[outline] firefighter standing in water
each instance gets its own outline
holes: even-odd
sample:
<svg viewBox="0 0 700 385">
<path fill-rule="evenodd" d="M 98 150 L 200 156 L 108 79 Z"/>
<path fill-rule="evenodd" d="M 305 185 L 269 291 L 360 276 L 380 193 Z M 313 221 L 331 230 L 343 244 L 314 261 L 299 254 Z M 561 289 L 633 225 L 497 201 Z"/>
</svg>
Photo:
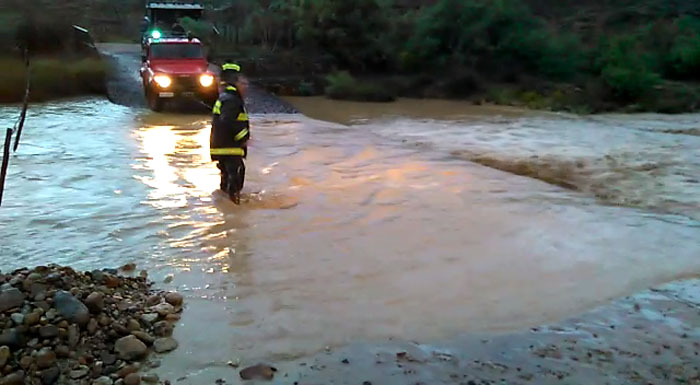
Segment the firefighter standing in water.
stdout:
<svg viewBox="0 0 700 385">
<path fill-rule="evenodd" d="M 245 91 L 245 84 L 240 77 L 240 65 L 228 62 L 222 65 L 220 95 L 213 108 L 213 114 L 210 144 L 210 156 L 213 161 L 219 161 L 217 166 L 221 172 L 221 182 L 220 187 L 222 191 L 226 192 L 234 203 L 240 204 L 240 193 L 243 187 L 245 175 L 245 165 L 243 160 L 247 155 L 247 142 L 250 137 L 249 122 L 242 95 Z"/>
</svg>

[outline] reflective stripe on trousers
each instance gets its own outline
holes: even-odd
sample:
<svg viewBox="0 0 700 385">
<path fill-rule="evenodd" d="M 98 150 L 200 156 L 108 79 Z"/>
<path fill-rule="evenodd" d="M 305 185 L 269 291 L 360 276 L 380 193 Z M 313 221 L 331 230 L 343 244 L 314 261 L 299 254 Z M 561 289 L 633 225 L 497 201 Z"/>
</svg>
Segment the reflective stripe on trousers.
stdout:
<svg viewBox="0 0 700 385">
<path fill-rule="evenodd" d="M 210 151 L 210 155 L 231 155 L 244 156 L 245 154 L 245 150 L 241 148 L 211 148 Z"/>
</svg>

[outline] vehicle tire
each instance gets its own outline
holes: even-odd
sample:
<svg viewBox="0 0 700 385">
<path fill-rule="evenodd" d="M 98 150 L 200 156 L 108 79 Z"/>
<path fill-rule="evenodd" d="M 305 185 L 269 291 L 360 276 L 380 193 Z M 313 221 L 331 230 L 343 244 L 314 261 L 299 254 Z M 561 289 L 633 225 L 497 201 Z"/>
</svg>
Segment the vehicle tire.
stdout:
<svg viewBox="0 0 700 385">
<path fill-rule="evenodd" d="M 148 105 L 150 109 L 156 112 L 159 112 L 163 110 L 163 106 L 164 102 L 156 93 L 151 90 L 150 89 L 147 93 L 147 99 Z"/>
</svg>

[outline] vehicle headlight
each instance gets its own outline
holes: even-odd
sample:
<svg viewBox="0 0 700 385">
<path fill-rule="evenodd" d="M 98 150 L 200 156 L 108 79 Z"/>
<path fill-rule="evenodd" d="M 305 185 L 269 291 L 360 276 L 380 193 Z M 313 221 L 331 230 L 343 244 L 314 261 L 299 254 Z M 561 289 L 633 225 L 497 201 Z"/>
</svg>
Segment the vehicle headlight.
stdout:
<svg viewBox="0 0 700 385">
<path fill-rule="evenodd" d="M 199 81 L 202 87 L 210 87 L 214 82 L 214 76 L 210 74 L 203 74 L 199 77 Z"/>
<path fill-rule="evenodd" d="M 172 83 L 172 81 L 170 77 L 166 75 L 157 75 L 153 77 L 155 82 L 156 83 L 162 88 L 168 88 Z"/>
<path fill-rule="evenodd" d="M 160 39 L 162 35 L 162 33 L 158 30 L 153 30 L 151 33 L 151 37 L 155 39 Z"/>
</svg>

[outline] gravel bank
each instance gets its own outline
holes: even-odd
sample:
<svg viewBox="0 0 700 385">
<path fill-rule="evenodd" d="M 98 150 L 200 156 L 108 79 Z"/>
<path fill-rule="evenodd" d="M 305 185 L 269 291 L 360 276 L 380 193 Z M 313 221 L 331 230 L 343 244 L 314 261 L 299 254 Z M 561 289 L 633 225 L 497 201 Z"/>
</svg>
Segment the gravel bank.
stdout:
<svg viewBox="0 0 700 385">
<path fill-rule="evenodd" d="M 21 384 L 139 384 L 143 377 L 138 372 L 145 368 L 159 366 L 158 361 L 146 361 L 151 353 L 164 353 L 174 350 L 179 345 L 172 337 L 175 322 L 179 320 L 184 298 L 178 293 L 152 292 L 145 270 L 136 277 L 126 277 L 111 269 L 80 273 L 68 267 L 52 265 L 17 270 L 9 274 L 0 274 L 0 385 Z M 158 378 L 151 374 L 143 376 L 144 381 L 159 382 Z M 122 267 L 124 274 L 133 273 L 134 265 Z"/>
</svg>

